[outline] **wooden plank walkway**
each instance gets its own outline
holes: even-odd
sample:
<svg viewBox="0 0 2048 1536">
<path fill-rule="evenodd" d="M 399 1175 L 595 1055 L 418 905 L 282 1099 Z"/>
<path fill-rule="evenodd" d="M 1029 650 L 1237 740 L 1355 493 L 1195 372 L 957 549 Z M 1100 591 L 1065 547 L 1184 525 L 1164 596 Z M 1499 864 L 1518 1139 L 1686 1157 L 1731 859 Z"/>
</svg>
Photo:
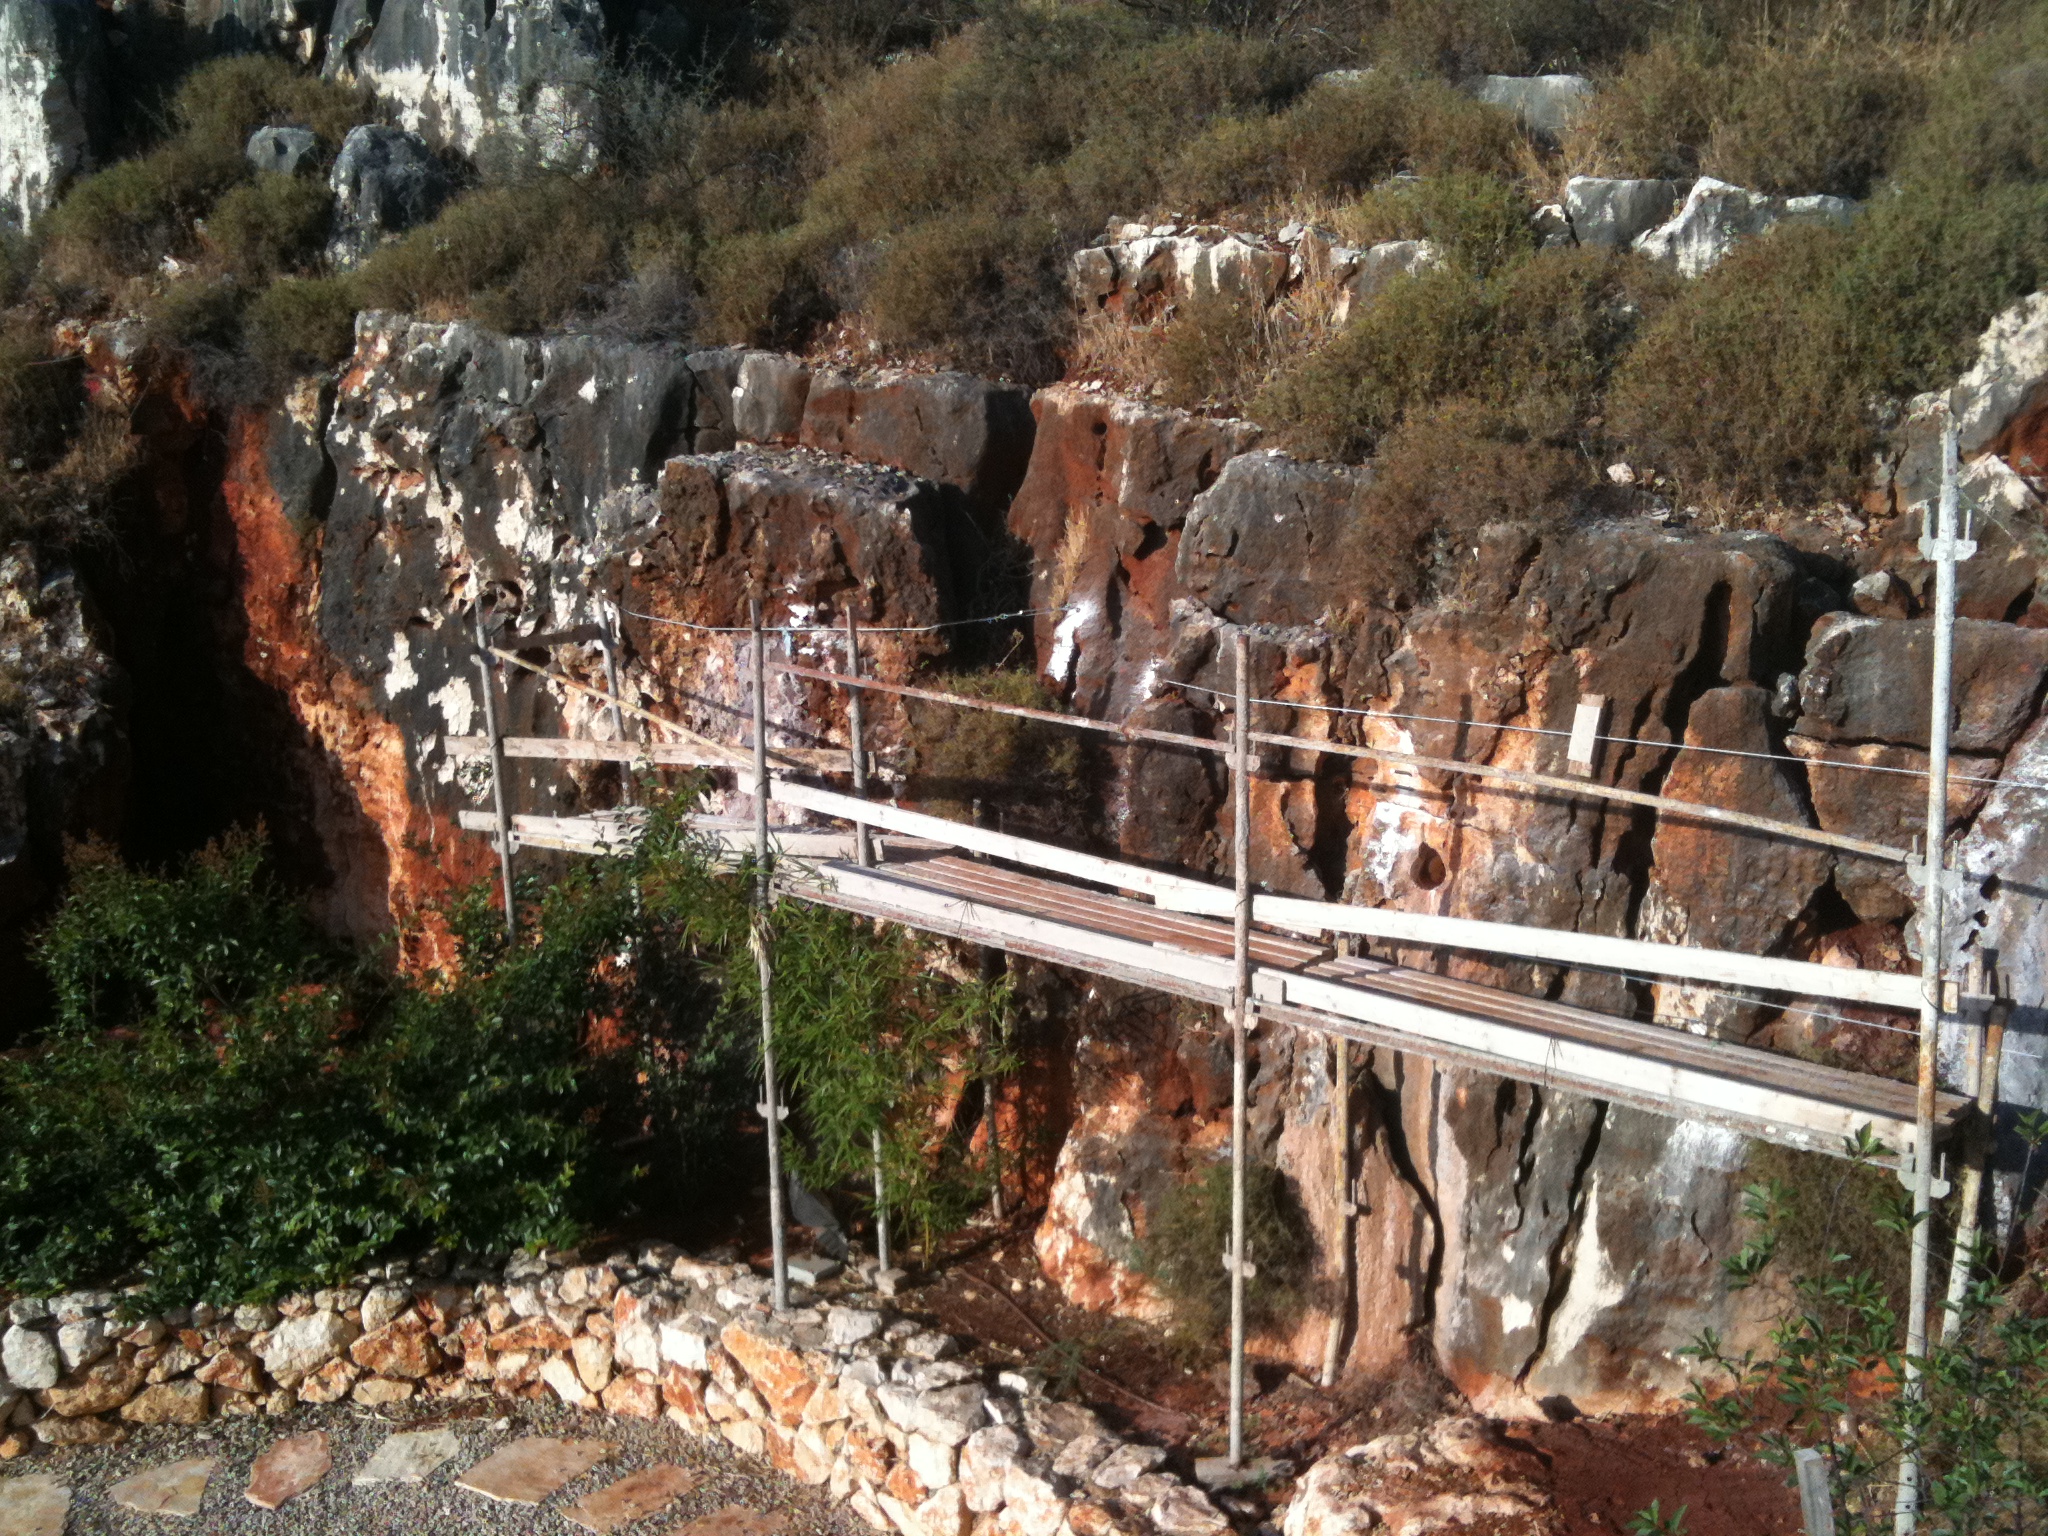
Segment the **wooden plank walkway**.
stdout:
<svg viewBox="0 0 2048 1536">
<path fill-rule="evenodd" d="M 1895 1151 L 1909 1149 L 1916 1133 L 1913 1085 L 1831 1068 L 1658 1024 L 1638 1022 L 1371 960 L 1336 957 L 1325 947 L 1257 929 L 1252 940 L 1254 994 L 1263 1017 L 1486 1072 L 1560 1088 L 1805 1149 L 1840 1155 L 1845 1139 L 1864 1126 Z M 949 855 L 901 857 L 872 870 L 836 860 L 784 881 L 789 894 L 959 940 L 979 943 L 1211 1004 L 1226 1004 L 1231 994 L 1231 925 Z M 1961 1096 L 1944 1094 L 1937 1118 L 1937 1136 L 1945 1135 L 1968 1105 Z"/>
<path fill-rule="evenodd" d="M 1472 947 L 1531 947 L 1506 927 L 1271 897 L 1258 897 L 1251 947 L 1253 997 L 1265 1018 L 1492 1074 L 1554 1087 L 1837 1156 L 1862 1127 L 1899 1154 L 1913 1147 L 1916 1117 L 1913 1085 L 1837 1069 L 1659 1024 L 1626 1019 L 1375 960 L 1339 957 L 1325 944 L 1296 935 L 1360 927 L 1397 942 L 1465 943 L 1465 928 L 1487 930 Z M 853 863 L 853 835 L 807 824 L 772 827 L 780 888 L 790 896 L 1219 1006 L 1231 1000 L 1233 950 L 1232 924 L 1219 914 L 1229 892 L 1185 875 L 1154 870 L 776 779 L 769 796 L 798 812 L 845 818 L 854 812 L 888 830 L 880 868 Z M 1700 970 L 1787 990 L 1809 982 L 1896 1006 L 1917 992 L 1918 979 L 1611 939 L 1631 960 L 1644 951 L 1666 974 Z M 570 816 L 513 816 L 514 845 L 598 855 L 623 851 L 637 835 L 640 813 L 630 810 Z M 734 857 L 752 851 L 751 820 L 697 816 L 691 824 Z M 1942 1094 L 1934 1129 L 1938 1143 L 1969 1108 L 1962 1096 Z M 1577 963 L 1601 967 L 1595 939 L 1534 931 L 1545 948 L 1568 943 L 1588 951 Z M 493 814 L 463 810 L 464 829 L 496 834 Z"/>
</svg>

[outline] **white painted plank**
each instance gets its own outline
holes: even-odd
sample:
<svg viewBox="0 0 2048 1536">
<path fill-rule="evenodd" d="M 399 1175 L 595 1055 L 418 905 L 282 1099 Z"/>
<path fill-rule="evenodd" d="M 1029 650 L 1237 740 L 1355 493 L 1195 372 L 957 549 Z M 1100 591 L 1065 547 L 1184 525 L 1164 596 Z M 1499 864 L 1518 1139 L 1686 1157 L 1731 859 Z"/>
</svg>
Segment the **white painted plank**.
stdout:
<svg viewBox="0 0 2048 1536">
<path fill-rule="evenodd" d="M 1610 1082 L 1634 1100 L 1659 1103 L 1680 1119 L 1696 1108 L 1762 1123 L 1796 1126 L 1837 1144 L 1864 1124 L 1896 1152 L 1910 1151 L 1915 1135 L 1914 1121 L 1786 1091 L 1691 1066 L 1653 1060 L 1639 1053 L 1570 1040 L 1315 977 L 1286 974 L 1284 981 L 1286 1001 L 1399 1029 L 1426 1039 L 1438 1038 L 1520 1064 L 1538 1082 L 1550 1071 L 1586 1082 Z"/>
<path fill-rule="evenodd" d="M 1160 942 L 1135 941 L 1102 934 L 1092 929 L 1036 917 L 999 904 L 978 901 L 934 889 L 911 878 L 835 864 L 819 873 L 845 895 L 865 894 L 902 912 L 918 914 L 937 932 L 952 933 L 969 922 L 1052 945 L 1074 956 L 1077 964 L 1093 958 L 1154 974 L 1178 974 L 1200 985 L 1228 992 L 1233 980 L 1229 962 Z"/>
<path fill-rule="evenodd" d="M 770 800 L 821 814 L 892 830 L 1115 888 L 1156 896 L 1166 891 L 1177 898 L 1174 910 L 1222 913 L 1230 910 L 1231 892 L 1191 878 L 1144 868 L 892 806 L 780 780 L 772 786 Z"/>
<path fill-rule="evenodd" d="M 1686 946 L 1556 931 L 1518 925 L 1273 896 L 1255 898 L 1255 918 L 1284 931 L 1349 933 L 1422 945 L 1451 947 L 1578 966 L 1678 978 L 1908 1009 L 1919 1007 L 1921 981 L 1919 977 Z"/>
<path fill-rule="evenodd" d="M 1262 895 L 1255 899 L 1255 920 L 1282 931 L 1306 935 L 1343 932 L 1583 965 L 1905 1008 L 1918 1008 L 1920 980 L 1909 976 L 1644 941 L 1610 938 L 1507 924 L 1405 913 L 1350 905 Z M 1119 889 L 1143 892 L 1169 910 L 1221 917 L 1231 912 L 1232 893 L 1221 886 L 1090 855 L 807 786 L 777 782 L 770 798 L 821 814 L 868 823 Z"/>
</svg>

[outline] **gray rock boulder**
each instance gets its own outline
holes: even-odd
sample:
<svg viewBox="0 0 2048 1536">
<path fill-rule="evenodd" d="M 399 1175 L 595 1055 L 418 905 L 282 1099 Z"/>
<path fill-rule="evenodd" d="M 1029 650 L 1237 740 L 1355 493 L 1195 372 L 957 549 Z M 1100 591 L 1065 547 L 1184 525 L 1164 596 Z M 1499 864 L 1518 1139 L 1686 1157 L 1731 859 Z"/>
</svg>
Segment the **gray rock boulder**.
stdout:
<svg viewBox="0 0 2048 1536">
<path fill-rule="evenodd" d="M 318 138 L 310 129 L 294 126 L 267 126 L 256 130 L 247 142 L 245 155 L 250 164 L 260 171 L 296 176 L 302 169 L 309 169 L 318 146 Z"/>
<path fill-rule="evenodd" d="M 1337 324 L 1345 323 L 1356 305 L 1376 296 L 1400 278 L 1434 270 L 1444 265 L 1442 253 L 1433 242 L 1426 240 L 1399 240 L 1379 243 L 1357 253 L 1349 276 L 1344 281 L 1335 316 Z"/>
<path fill-rule="evenodd" d="M 0 232 L 25 230 L 59 199 L 71 181 L 94 168 L 107 129 L 106 56 L 98 8 L 88 0 L 0 0 Z"/>
<path fill-rule="evenodd" d="M 788 444 L 796 440 L 804 419 L 805 406 L 811 383 L 811 370 L 798 359 L 767 351 L 749 351 L 742 357 L 732 395 L 732 423 L 735 434 L 740 440 L 771 444 Z"/>
<path fill-rule="evenodd" d="M 382 125 L 361 125 L 351 131 L 337 154 L 329 179 L 335 199 L 333 232 L 329 249 L 330 259 L 342 266 L 353 265 L 386 240 L 434 217 L 449 191 L 446 172 L 418 135 Z"/>
<path fill-rule="evenodd" d="M 1636 238 L 1633 248 L 1651 259 L 1665 262 L 1687 277 L 1698 277 L 1716 265 L 1741 241 L 1786 222 L 1847 224 L 1861 207 L 1851 199 L 1827 195 L 1780 197 L 1751 191 L 1707 176 L 1695 182 L 1682 207 L 1671 219 Z"/>
<path fill-rule="evenodd" d="M 1834 613 L 1815 628 L 1799 683 L 1800 714 L 1794 731 L 1814 740 L 1876 742 L 1926 749 L 1929 741 L 1932 621 L 1875 618 Z M 1956 622 L 1953 669 L 1953 749 L 1960 753 L 2002 753 L 2010 747 L 2037 713 L 2048 678 L 2048 632 L 2010 624 L 1963 619 Z"/>
<path fill-rule="evenodd" d="M 1312 624 L 1330 608 L 1369 596 L 1356 499 L 1371 482 L 1371 471 L 1296 459 L 1275 450 L 1254 450 L 1230 459 L 1213 484 L 1194 499 L 1177 553 L 1175 574 L 1182 589 L 1217 616 L 1240 623 L 1254 612 L 1271 624 Z"/>
<path fill-rule="evenodd" d="M 1555 143 L 1563 136 L 1573 116 L 1593 94 L 1593 83 L 1582 75 L 1552 74 L 1526 77 L 1497 75 L 1481 76 L 1470 88 L 1480 101 L 1511 111 L 1528 131 Z"/>
<path fill-rule="evenodd" d="M 1681 193 L 1682 183 L 1668 180 L 1637 180 L 1576 176 L 1566 183 L 1563 206 L 1573 237 L 1581 245 L 1623 248 L 1669 219 Z"/>
<path fill-rule="evenodd" d="M 43 1390 L 54 1386 L 61 1376 L 63 1367 L 57 1344 L 48 1333 L 15 1324 L 0 1339 L 0 1364 L 4 1364 L 6 1377 L 15 1387 L 24 1390 Z"/>
</svg>

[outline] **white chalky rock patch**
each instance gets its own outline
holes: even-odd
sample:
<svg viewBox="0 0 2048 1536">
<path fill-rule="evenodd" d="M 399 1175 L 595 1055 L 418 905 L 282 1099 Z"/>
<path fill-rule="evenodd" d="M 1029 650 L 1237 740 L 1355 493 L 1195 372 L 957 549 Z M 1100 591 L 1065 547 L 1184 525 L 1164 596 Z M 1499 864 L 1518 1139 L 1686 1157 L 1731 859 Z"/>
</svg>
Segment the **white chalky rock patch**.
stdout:
<svg viewBox="0 0 2048 1536">
<path fill-rule="evenodd" d="M 385 1440 L 353 1480 L 357 1485 L 390 1482 L 418 1483 L 460 1452 L 460 1442 L 452 1429 L 443 1428 L 437 1430 L 394 1434 Z"/>
<path fill-rule="evenodd" d="M 71 1498 L 71 1489 L 55 1476 L 42 1474 L 9 1478 L 0 1482 L 0 1536 L 62 1536 Z"/>
<path fill-rule="evenodd" d="M 219 1464 L 215 1458 L 195 1458 L 172 1463 L 136 1474 L 111 1486 L 107 1496 L 116 1504 L 141 1514 L 169 1515 L 188 1518 L 198 1515 L 206 1485 Z"/>
</svg>

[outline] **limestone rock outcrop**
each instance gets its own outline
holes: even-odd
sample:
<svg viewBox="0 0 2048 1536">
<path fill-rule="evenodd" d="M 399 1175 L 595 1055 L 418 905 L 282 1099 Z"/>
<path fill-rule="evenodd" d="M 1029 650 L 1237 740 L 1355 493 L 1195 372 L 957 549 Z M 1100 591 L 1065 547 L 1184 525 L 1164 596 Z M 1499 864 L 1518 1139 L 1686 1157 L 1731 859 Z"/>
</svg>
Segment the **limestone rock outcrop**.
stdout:
<svg viewBox="0 0 2048 1536">
<path fill-rule="evenodd" d="M 108 129 L 104 43 L 98 9 L 88 0 L 0 0 L 0 233 L 24 231 L 58 200 L 73 178 L 92 170 Z"/>
<path fill-rule="evenodd" d="M 571 171 L 590 168 L 597 152 L 607 38 L 604 14 L 598 5 L 528 0 L 337 0 L 326 49 L 325 68 L 330 77 L 358 82 L 374 91 L 407 129 L 469 156 L 489 148 L 495 138 L 513 155 L 530 155 L 544 166 Z"/>
<path fill-rule="evenodd" d="M 1754 192 L 1708 176 L 1695 181 L 1682 206 L 1669 220 L 1637 236 L 1632 247 L 1650 259 L 1666 263 L 1686 277 L 1698 277 L 1716 265 L 1741 241 L 1785 222 L 1847 224 L 1860 206 L 1850 199 L 1825 194 L 1785 197 Z"/>
</svg>

